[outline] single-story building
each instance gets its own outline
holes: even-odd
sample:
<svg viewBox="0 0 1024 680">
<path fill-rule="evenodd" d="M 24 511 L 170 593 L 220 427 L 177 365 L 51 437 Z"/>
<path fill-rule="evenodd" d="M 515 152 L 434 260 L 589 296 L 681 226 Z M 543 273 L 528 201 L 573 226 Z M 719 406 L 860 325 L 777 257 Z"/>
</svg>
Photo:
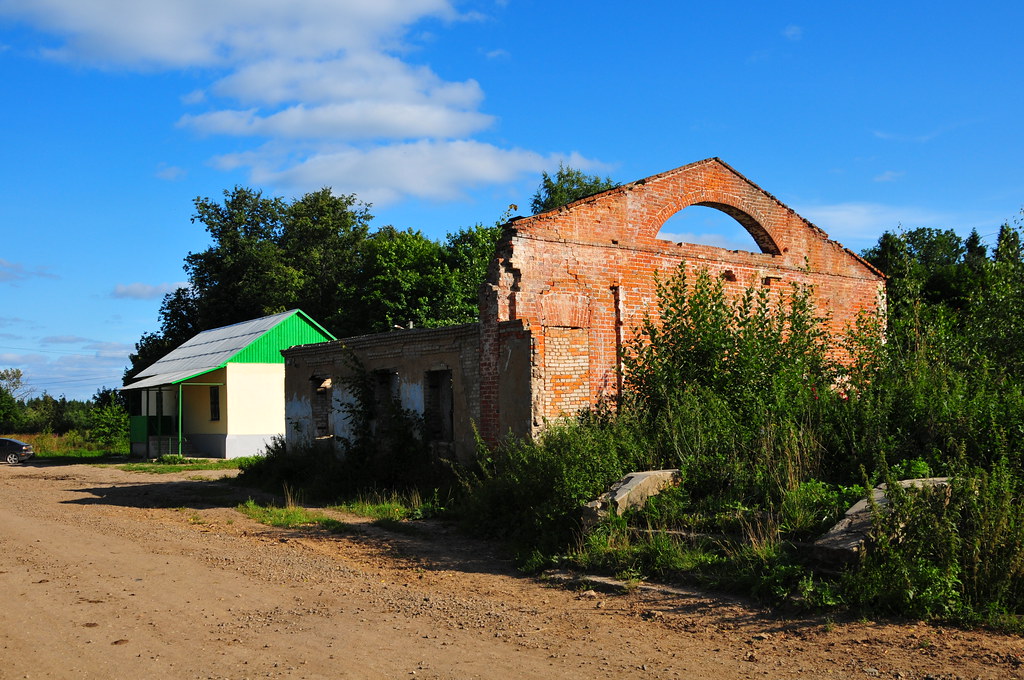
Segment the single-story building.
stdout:
<svg viewBox="0 0 1024 680">
<path fill-rule="evenodd" d="M 475 431 L 491 444 L 506 435 L 532 436 L 546 421 L 578 412 L 621 390 L 623 350 L 646 314 L 658 315 L 655 273 L 671 274 L 683 263 L 689 275 L 701 269 L 722 280 L 726 290 L 736 294 L 753 285 L 765 288 L 772 297 L 786 295 L 792 283 L 811 286 L 817 314 L 828 319 L 830 332 L 841 335 L 860 313 L 884 309 L 884 277 L 872 266 L 718 158 L 711 158 L 595 194 L 551 211 L 507 222 L 481 291 L 479 323 L 450 328 L 406 330 L 285 349 L 286 440 L 292 446 L 333 437 L 338 444 L 348 433 L 344 407 L 355 399 L 348 387 L 353 355 L 374 380 L 376 402 L 390 397 L 423 416 L 427 437 L 464 458 L 474 450 Z M 658 233 L 670 216 L 691 206 L 711 207 L 735 219 L 751 235 L 756 252 L 661 240 Z"/>
<path fill-rule="evenodd" d="M 274 436 L 282 436 L 285 430 L 284 363 L 281 350 L 292 346 L 334 340 L 333 336 L 299 309 L 201 332 L 135 376 L 132 382 L 121 388 L 129 397 L 131 454 L 150 457 L 171 453 L 209 457 L 230 458 L 258 454 Z"/>
</svg>

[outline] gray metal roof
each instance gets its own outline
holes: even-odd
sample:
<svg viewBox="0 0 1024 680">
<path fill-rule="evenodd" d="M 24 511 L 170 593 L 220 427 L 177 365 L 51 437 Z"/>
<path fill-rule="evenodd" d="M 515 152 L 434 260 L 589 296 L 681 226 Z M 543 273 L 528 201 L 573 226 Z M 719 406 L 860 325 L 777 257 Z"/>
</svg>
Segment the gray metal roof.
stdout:
<svg viewBox="0 0 1024 680">
<path fill-rule="evenodd" d="M 135 389 L 175 384 L 221 367 L 239 352 L 289 316 L 296 314 L 297 309 L 202 332 L 193 337 L 135 376 L 136 381 L 125 386 L 121 389 Z"/>
</svg>

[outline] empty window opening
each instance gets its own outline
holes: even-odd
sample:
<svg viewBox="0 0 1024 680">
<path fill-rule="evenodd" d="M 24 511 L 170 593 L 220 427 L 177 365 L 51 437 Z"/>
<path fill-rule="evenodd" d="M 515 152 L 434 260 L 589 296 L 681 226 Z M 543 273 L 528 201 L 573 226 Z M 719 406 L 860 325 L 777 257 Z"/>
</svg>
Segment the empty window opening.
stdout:
<svg viewBox="0 0 1024 680">
<path fill-rule="evenodd" d="M 220 393 L 219 386 L 210 386 L 209 390 L 210 400 L 210 421 L 219 421 L 221 417 L 220 404 Z"/>
<path fill-rule="evenodd" d="M 396 370 L 377 370 L 372 372 L 372 385 L 374 402 L 373 406 L 374 412 L 371 427 L 375 433 L 380 427 L 385 427 L 391 422 L 393 413 L 399 406 L 399 376 Z"/>
<path fill-rule="evenodd" d="M 424 420 L 425 434 L 428 441 L 451 442 L 453 438 L 453 401 L 452 370 L 436 370 L 425 373 L 425 389 Z"/>
<path fill-rule="evenodd" d="M 310 379 L 313 390 L 312 407 L 313 422 L 315 427 L 316 437 L 324 437 L 330 435 L 330 416 L 332 405 L 332 378 L 315 375 Z"/>
<path fill-rule="evenodd" d="M 738 250 L 763 253 L 762 249 L 743 225 L 733 217 L 719 209 L 697 205 L 693 205 L 677 212 L 662 225 L 657 238 L 678 243 L 684 243 L 713 246 L 730 250 Z"/>
</svg>

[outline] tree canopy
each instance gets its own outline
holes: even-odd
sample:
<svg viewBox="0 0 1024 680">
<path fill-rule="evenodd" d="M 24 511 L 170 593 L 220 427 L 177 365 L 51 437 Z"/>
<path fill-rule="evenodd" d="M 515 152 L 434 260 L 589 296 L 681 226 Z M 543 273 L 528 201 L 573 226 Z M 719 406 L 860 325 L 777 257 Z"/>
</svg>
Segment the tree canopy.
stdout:
<svg viewBox="0 0 1024 680">
<path fill-rule="evenodd" d="M 541 182 L 531 201 L 531 208 L 534 214 L 549 211 L 585 197 L 613 188 L 619 185 L 609 177 L 602 178 L 596 175 L 588 175 L 579 170 L 560 163 L 557 171 L 552 176 L 543 171 Z"/>
<path fill-rule="evenodd" d="M 911 342 L 920 337 L 919 327 L 927 326 L 943 340 L 945 354 L 962 362 L 987 362 L 992 370 L 1015 375 L 1015 379 L 1024 379 L 1024 328 L 1017 322 L 1024 314 L 1024 256 L 1019 227 L 1006 223 L 1000 229 L 991 255 L 975 230 L 964 240 L 952 230 L 921 228 L 894 233 L 885 232 L 875 246 L 862 252 L 863 256 L 887 276 L 888 318 L 890 340 Z"/>
<path fill-rule="evenodd" d="M 478 290 L 501 230 L 496 226 L 478 225 L 449 234 L 445 241 L 434 241 L 417 230 L 385 226 L 371 232 L 369 207 L 352 195 L 334 195 L 327 187 L 291 201 L 264 197 L 260 191 L 242 187 L 226 190 L 221 201 L 197 197 L 193 221 L 204 225 L 213 243 L 205 250 L 188 253 L 183 262 L 189 285 L 164 296 L 159 314 L 160 330 L 142 335 L 130 359 L 132 364 L 125 374 L 126 380 L 199 332 L 299 307 L 338 337 L 385 331 L 408 323 L 426 327 L 471 322 L 478 317 Z"/>
</svg>

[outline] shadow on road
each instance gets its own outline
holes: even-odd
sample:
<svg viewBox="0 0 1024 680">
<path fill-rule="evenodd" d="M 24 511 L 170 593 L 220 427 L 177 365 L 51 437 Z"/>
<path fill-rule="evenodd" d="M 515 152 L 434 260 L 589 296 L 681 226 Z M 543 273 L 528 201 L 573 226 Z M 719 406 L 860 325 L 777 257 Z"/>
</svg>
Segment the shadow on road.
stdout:
<svg viewBox="0 0 1024 680">
<path fill-rule="evenodd" d="M 86 456 L 74 455 L 48 455 L 44 457 L 36 456 L 20 464 L 22 466 L 40 468 L 73 465 L 88 465 L 92 464 L 115 465 L 139 461 L 139 458 L 131 458 L 126 455 L 90 455 Z"/>
<path fill-rule="evenodd" d="M 180 508 L 203 509 L 222 507 L 232 507 L 251 498 L 262 503 L 277 502 L 277 498 L 270 494 L 226 480 L 168 480 L 159 482 L 136 482 L 72 489 L 75 492 L 90 495 L 84 498 L 62 501 L 67 504 L 91 505 L 98 504 L 140 508 Z"/>
</svg>

